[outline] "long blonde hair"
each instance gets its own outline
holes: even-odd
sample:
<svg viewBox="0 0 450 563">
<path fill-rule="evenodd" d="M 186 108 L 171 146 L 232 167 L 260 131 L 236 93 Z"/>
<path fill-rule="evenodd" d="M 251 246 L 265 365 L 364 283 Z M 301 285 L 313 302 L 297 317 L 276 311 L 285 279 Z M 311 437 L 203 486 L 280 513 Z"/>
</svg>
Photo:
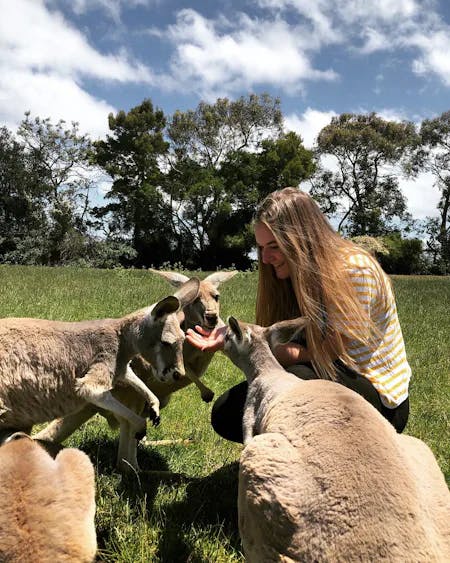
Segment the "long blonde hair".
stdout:
<svg viewBox="0 0 450 563">
<path fill-rule="evenodd" d="M 334 360 L 338 357 L 352 367 L 356 367 L 348 355 L 338 326 L 345 326 L 349 336 L 369 345 L 376 336 L 378 331 L 359 301 L 345 265 L 345 253 L 355 251 L 370 257 L 379 276 L 381 295 L 386 295 L 388 281 L 375 259 L 350 241 L 343 239 L 333 228 L 314 200 L 307 194 L 296 188 L 288 187 L 269 194 L 258 207 L 254 221 L 263 224 L 270 229 L 289 266 L 290 279 L 281 280 L 277 278 L 271 265 L 263 263 L 259 252 L 259 277 L 256 307 L 256 323 L 266 327 L 278 321 L 304 315 L 312 320 L 306 331 L 306 341 L 313 365 L 320 377 L 335 379 Z M 367 335 L 355 330 L 355 326 L 367 327 Z"/>
</svg>

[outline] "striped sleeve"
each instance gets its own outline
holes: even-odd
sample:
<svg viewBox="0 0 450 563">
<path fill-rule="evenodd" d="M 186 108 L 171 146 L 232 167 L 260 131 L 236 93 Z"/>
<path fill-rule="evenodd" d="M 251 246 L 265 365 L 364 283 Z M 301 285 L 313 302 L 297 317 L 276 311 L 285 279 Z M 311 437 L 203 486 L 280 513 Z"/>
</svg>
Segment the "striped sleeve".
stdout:
<svg viewBox="0 0 450 563">
<path fill-rule="evenodd" d="M 407 359 L 402 332 L 398 318 L 394 295 L 391 291 L 389 281 L 383 278 L 384 272 L 374 264 L 370 258 L 364 254 L 355 253 L 349 256 L 347 262 L 347 269 L 350 279 L 362 306 L 377 329 L 377 335 L 371 341 L 369 345 L 356 338 L 350 339 L 347 351 L 349 355 L 355 363 L 359 372 L 370 380 L 379 393 L 383 402 L 387 407 L 394 408 L 404 401 L 408 395 L 408 389 L 411 372 Z M 366 334 L 369 328 L 354 324 L 342 328 L 342 333 L 347 336 L 358 334 Z M 380 290 L 384 287 L 385 291 Z"/>
</svg>

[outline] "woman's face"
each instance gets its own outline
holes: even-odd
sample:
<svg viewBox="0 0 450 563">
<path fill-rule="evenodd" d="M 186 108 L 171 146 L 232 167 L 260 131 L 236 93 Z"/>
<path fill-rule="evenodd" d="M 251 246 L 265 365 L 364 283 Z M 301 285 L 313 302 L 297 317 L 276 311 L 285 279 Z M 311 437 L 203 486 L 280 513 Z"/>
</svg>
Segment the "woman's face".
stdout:
<svg viewBox="0 0 450 563">
<path fill-rule="evenodd" d="M 260 252 L 261 258 L 264 264 L 268 264 L 273 267 L 275 274 L 278 279 L 286 279 L 290 277 L 289 267 L 285 257 L 279 248 L 272 232 L 267 226 L 261 223 L 256 223 L 254 227 L 256 242 Z"/>
</svg>

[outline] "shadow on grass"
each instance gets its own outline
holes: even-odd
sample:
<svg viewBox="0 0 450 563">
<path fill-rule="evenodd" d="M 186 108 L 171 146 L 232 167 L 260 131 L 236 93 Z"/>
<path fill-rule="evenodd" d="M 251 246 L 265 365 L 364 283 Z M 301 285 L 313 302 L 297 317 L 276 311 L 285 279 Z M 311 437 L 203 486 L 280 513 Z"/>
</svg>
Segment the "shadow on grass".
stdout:
<svg viewBox="0 0 450 563">
<path fill-rule="evenodd" d="M 240 542 L 238 531 L 237 500 L 238 486 L 238 472 L 239 464 L 236 462 L 222 467 L 206 477 L 194 479 L 187 484 L 186 493 L 182 501 L 171 504 L 166 510 L 166 523 L 159 544 L 159 550 L 161 561 L 175 563 L 182 562 L 199 563 L 205 561 L 194 556 L 195 548 L 187 542 L 180 531 L 189 527 L 193 527 L 197 530 L 204 528 L 208 530 L 207 534 L 211 537 L 211 528 L 216 528 L 219 541 L 223 541 L 224 535 L 228 540 L 231 547 L 239 552 Z"/>
<path fill-rule="evenodd" d="M 155 499 L 161 479 L 158 474 L 163 475 L 169 472 L 165 459 L 156 451 L 139 448 L 138 459 L 141 467 L 150 467 L 157 472 L 153 477 L 148 477 L 148 472 L 142 472 L 138 474 L 132 471 L 128 474 L 121 475 L 115 470 L 118 445 L 118 440 L 104 435 L 98 435 L 83 441 L 80 447 L 90 458 L 96 467 L 97 479 L 98 497 L 107 498 L 108 508 L 107 514 L 102 518 L 97 514 L 96 525 L 98 548 L 100 552 L 111 544 L 114 522 L 122 521 L 124 507 L 127 503 L 132 510 L 148 519 L 152 512 Z"/>
<path fill-rule="evenodd" d="M 169 503 L 164 509 L 164 522 L 158 548 L 160 561 L 166 563 L 204 563 L 204 559 L 196 555 L 199 540 L 206 538 L 221 544 L 226 543 L 238 553 L 240 549 L 237 514 L 238 472 L 239 466 L 238 462 L 226 465 L 205 477 L 199 478 L 171 472 L 165 460 L 158 452 L 156 448 L 138 448 L 138 458 L 140 466 L 145 469 L 138 474 L 132 473 L 120 476 L 115 470 L 118 440 L 105 435 L 100 434 L 84 440 L 80 447 L 90 458 L 96 467 L 98 478 L 98 497 L 107 498 L 108 509 L 101 517 L 97 514 L 97 539 L 100 552 L 111 545 L 112 535 L 111 525 L 123 518 L 124 503 L 128 505 L 132 512 L 145 517 L 147 521 L 151 520 L 156 496 L 160 485 L 164 483 L 174 488 L 181 486 L 184 492 L 182 500 Z M 200 537 L 186 532 L 193 528 Z"/>
</svg>

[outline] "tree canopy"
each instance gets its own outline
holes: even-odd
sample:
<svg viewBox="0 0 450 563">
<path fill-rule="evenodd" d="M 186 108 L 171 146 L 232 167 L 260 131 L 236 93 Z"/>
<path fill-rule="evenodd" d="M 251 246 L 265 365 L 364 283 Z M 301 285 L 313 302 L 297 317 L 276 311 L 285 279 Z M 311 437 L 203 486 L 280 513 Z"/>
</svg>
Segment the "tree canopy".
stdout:
<svg viewBox="0 0 450 563">
<path fill-rule="evenodd" d="M 256 204 L 265 195 L 288 181 L 296 185 L 303 179 L 310 176 L 314 169 L 312 153 L 304 148 L 299 137 L 293 133 L 286 135 L 282 133 L 282 117 L 278 100 L 266 95 L 260 96 L 252 95 L 246 98 L 242 97 L 233 102 L 225 98 L 217 100 L 215 104 L 200 103 L 195 111 L 175 112 L 168 126 L 168 134 L 172 148 L 169 158 L 165 189 L 169 196 L 174 214 L 173 228 L 178 241 L 179 259 L 184 264 L 192 262 L 206 269 L 233 265 L 242 268 L 248 267 L 251 261 L 248 254 L 254 244 L 249 227 Z"/>
<path fill-rule="evenodd" d="M 410 123 L 400 123 L 384 120 L 375 114 L 344 114 L 333 118 L 330 124 L 322 129 L 317 140 L 318 153 L 320 156 L 331 155 L 337 160 L 337 172 L 324 171 L 315 178 L 311 193 L 322 205 L 326 211 L 341 214 L 339 229 L 351 235 L 381 235 L 393 229 L 393 222 L 408 219 L 405 197 L 400 190 L 397 175 L 390 167 L 400 162 L 402 158 L 417 138 L 414 125 Z"/>
<path fill-rule="evenodd" d="M 110 231 L 119 240 L 131 239 L 131 243 L 136 252 L 134 264 L 138 266 L 149 265 L 149 256 L 157 263 L 162 261 L 172 246 L 171 233 L 167 226 L 170 222 L 170 209 L 164 199 L 160 187 L 163 180 L 163 174 L 158 163 L 168 150 L 168 144 L 164 139 L 164 129 L 166 125 L 166 119 L 162 111 L 154 108 L 152 103 L 148 98 L 128 112 L 120 111 L 115 115 L 110 114 L 108 120 L 111 133 L 103 140 L 94 143 L 94 161 L 112 177 L 112 185 L 105 197 L 109 204 L 95 209 L 96 217 L 109 221 Z"/>
<path fill-rule="evenodd" d="M 426 224 L 426 229 L 429 236 L 427 242 L 428 249 L 431 253 L 433 265 L 438 273 L 450 273 L 450 110 L 433 119 L 423 121 L 420 130 L 420 140 L 408 164 L 410 170 L 414 175 L 424 170 L 431 172 L 434 178 L 436 187 L 440 190 L 440 197 L 438 205 L 439 218 L 429 218 Z"/>
<path fill-rule="evenodd" d="M 311 194 L 330 217 L 338 217 L 341 232 L 387 251 L 376 254 L 389 272 L 450 272 L 449 216 L 450 198 L 450 111 L 423 123 L 418 132 L 412 123 L 388 121 L 374 114 L 341 114 L 319 132 L 315 151 L 307 150 L 299 134 L 285 130 L 279 98 L 253 94 L 234 100 L 220 98 L 214 103 L 202 102 L 194 109 L 166 115 L 147 98 L 134 108 L 108 115 L 109 131 L 105 139 L 92 143 L 88 136 L 80 134 L 78 124 L 31 117 L 28 111 L 15 134 L 0 126 L 0 262 L 44 264 L 84 264 L 107 268 L 116 265 L 140 267 L 174 264 L 193 269 L 213 269 L 232 266 L 243 269 L 251 267 L 254 238 L 251 225 L 255 209 L 261 199 L 274 190 L 309 182 Z M 424 170 L 431 173 L 440 192 L 437 217 L 427 219 L 429 261 L 423 259 L 422 240 L 402 237 L 411 223 L 399 182 L 402 165 L 405 173 L 413 176 Z M 95 197 L 100 174 L 110 179 L 104 197 Z M 335 163 L 330 170 L 323 166 L 331 160 Z"/>
</svg>

